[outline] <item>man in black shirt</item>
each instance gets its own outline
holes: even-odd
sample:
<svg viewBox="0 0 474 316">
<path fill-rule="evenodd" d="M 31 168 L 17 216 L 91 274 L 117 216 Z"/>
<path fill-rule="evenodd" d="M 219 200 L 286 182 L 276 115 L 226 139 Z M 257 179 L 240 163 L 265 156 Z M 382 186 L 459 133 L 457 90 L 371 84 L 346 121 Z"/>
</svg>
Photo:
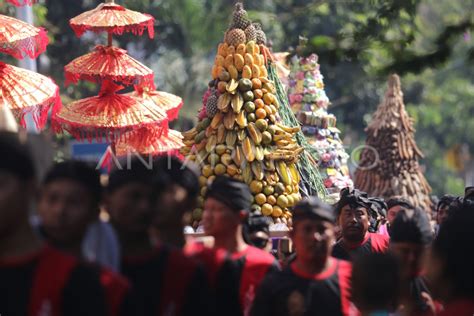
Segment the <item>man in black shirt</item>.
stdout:
<svg viewBox="0 0 474 316">
<path fill-rule="evenodd" d="M 0 162 L 0 311 L 1 315 L 32 315 L 63 315 L 67 316 L 82 315 L 107 315 L 106 293 L 100 282 L 100 276 L 97 270 L 81 264 L 73 257 L 64 254 L 42 243 L 31 227 L 28 218 L 29 208 L 34 198 L 34 169 L 32 161 L 27 149 L 20 141 L 18 135 L 9 133 L 0 133 L 0 151 L 2 155 Z"/>
<path fill-rule="evenodd" d="M 41 224 L 40 231 L 45 240 L 62 251 L 85 261 L 91 261 L 91 269 L 93 266 L 92 261 L 101 277 L 109 304 L 109 312 L 114 315 L 118 313 L 131 314 L 130 286 L 127 280 L 123 277 L 102 266 L 95 260 L 87 257 L 83 250 L 83 242 L 88 226 L 97 221 L 99 214 L 99 205 L 101 198 L 101 185 L 99 172 L 84 162 L 78 161 L 65 161 L 54 165 L 47 173 L 42 184 L 38 200 L 38 212 Z M 100 249 L 95 249 L 93 254 L 100 255 Z M 97 239 L 97 243 L 103 241 Z"/>
<path fill-rule="evenodd" d="M 431 242 L 433 237 L 429 220 L 426 214 L 418 208 L 412 207 L 401 209 L 392 223 L 391 229 L 390 252 L 398 258 L 401 267 L 402 291 L 404 294 L 402 297 L 402 303 L 404 311 L 407 315 L 429 315 L 435 313 L 430 308 L 431 303 L 430 292 L 427 283 L 422 274 L 422 264 L 427 249 Z"/>
<path fill-rule="evenodd" d="M 333 249 L 332 255 L 336 258 L 344 260 L 351 260 L 353 256 L 369 253 L 380 252 L 385 252 L 388 247 L 389 237 L 382 235 L 368 232 L 370 221 L 370 215 L 371 203 L 366 193 L 355 189 L 351 191 L 348 187 L 341 191 L 341 197 L 335 208 L 338 222 L 342 233 L 342 237 L 336 244 Z"/>
<path fill-rule="evenodd" d="M 448 217 L 441 227 L 437 236 L 433 243 L 429 258 L 429 265 L 427 265 L 427 277 L 431 280 L 432 286 L 433 296 L 443 302 L 444 307 L 444 311 L 438 314 L 441 316 L 472 316 L 474 313 L 474 257 L 472 253 L 472 246 L 474 243 L 474 235 L 472 230 L 474 226 L 474 205 L 469 201 L 465 201 L 450 212 Z"/>
<path fill-rule="evenodd" d="M 184 224 L 191 221 L 192 211 L 196 207 L 199 190 L 199 173 L 194 164 L 181 162 L 178 158 L 171 156 L 162 156 L 156 160 L 156 170 L 157 174 L 154 186 L 156 201 L 154 209 L 154 214 L 152 222 L 152 230 L 153 236 L 158 242 L 165 243 L 172 245 L 178 248 L 183 248 L 185 244 L 184 231 Z"/>
<path fill-rule="evenodd" d="M 263 282 L 255 299 L 251 314 L 256 316 L 303 315 L 349 315 L 355 309 L 349 301 L 351 269 L 351 263 L 331 257 L 332 246 L 335 240 L 334 222 L 335 218 L 332 208 L 315 197 L 311 197 L 300 202 L 293 210 L 293 229 L 290 234 L 297 253 L 295 260 L 283 271 L 270 274 Z"/>
<path fill-rule="evenodd" d="M 153 187 L 155 181 L 154 177 L 160 174 L 155 174 L 154 165 L 147 165 L 138 159 L 133 159 L 126 169 L 116 169 L 110 173 L 106 199 L 106 207 L 111 217 L 111 221 L 116 230 L 120 241 L 122 254 L 121 271 L 130 280 L 136 295 L 136 310 L 139 315 L 147 316 L 164 315 L 209 315 L 209 304 L 206 277 L 202 269 L 190 259 L 184 256 L 181 251 L 165 244 L 159 243 L 153 246 L 148 232 L 152 222 L 156 198 Z"/>
</svg>

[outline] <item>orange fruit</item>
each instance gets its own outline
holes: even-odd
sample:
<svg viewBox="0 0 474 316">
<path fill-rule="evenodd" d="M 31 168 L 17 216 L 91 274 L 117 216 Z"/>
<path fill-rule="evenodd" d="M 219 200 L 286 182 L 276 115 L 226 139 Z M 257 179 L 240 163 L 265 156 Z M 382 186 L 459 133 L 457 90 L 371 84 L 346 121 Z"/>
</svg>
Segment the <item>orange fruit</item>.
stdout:
<svg viewBox="0 0 474 316">
<path fill-rule="evenodd" d="M 283 212 L 282 208 L 276 205 L 274 207 L 273 205 L 272 212 L 272 216 L 275 217 L 281 217 L 283 214 Z"/>
<path fill-rule="evenodd" d="M 271 205 L 275 205 L 277 202 L 277 200 L 275 196 L 271 195 L 269 196 L 267 196 L 267 202 Z"/>
<path fill-rule="evenodd" d="M 256 89 L 252 92 L 254 93 L 254 98 L 257 99 L 262 99 L 263 95 L 263 93 L 261 89 Z"/>
<path fill-rule="evenodd" d="M 265 118 L 267 114 L 265 110 L 261 108 L 257 109 L 255 114 L 256 114 L 257 119 L 261 119 Z"/>
<path fill-rule="evenodd" d="M 261 99 L 256 99 L 255 101 L 254 99 L 254 103 L 256 107 L 257 108 L 263 108 L 265 104 L 263 100 Z"/>
<path fill-rule="evenodd" d="M 252 79 L 252 89 L 260 89 L 262 87 L 262 83 L 260 79 L 256 78 Z"/>
</svg>

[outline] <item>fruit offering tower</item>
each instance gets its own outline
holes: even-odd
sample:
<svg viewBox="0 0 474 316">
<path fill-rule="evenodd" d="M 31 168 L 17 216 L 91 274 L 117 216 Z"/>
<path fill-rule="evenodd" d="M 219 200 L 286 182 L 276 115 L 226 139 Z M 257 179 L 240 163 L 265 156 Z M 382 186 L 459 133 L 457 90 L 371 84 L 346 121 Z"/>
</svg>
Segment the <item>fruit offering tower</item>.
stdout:
<svg viewBox="0 0 474 316">
<path fill-rule="evenodd" d="M 198 207 L 193 214 L 193 227 L 197 226 L 201 216 L 204 198 L 208 183 L 217 175 L 224 175 L 241 180 L 248 184 L 254 196 L 252 212 L 271 217 L 276 222 L 291 226 L 291 214 L 290 209 L 301 197 L 298 184 L 300 180 L 295 164 L 303 150 L 296 142 L 294 135 L 301 128 L 282 125 L 278 113 L 278 104 L 274 82 L 268 79 L 266 64 L 267 49 L 265 45 L 266 37 L 260 25 L 251 23 L 241 3 L 236 3 L 231 25 L 225 34 L 224 42 L 219 45 L 212 72 L 212 80 L 203 98 L 203 107 L 200 112 L 197 126 L 183 134 L 185 146 L 181 152 L 201 166 L 200 184 L 202 189 Z"/>
<path fill-rule="evenodd" d="M 419 207 L 429 212 L 431 208 L 431 200 L 429 196 L 431 189 L 424 176 L 418 162 L 418 158 L 423 158 L 423 154 L 415 143 L 413 122 L 405 110 L 399 76 L 391 75 L 388 82 L 388 89 L 384 99 L 374 114 L 366 130 L 367 134 L 366 147 L 362 152 L 358 168 L 355 173 L 355 186 L 371 195 L 386 198 L 394 196 L 402 196 L 409 200 L 414 206 Z"/>
<path fill-rule="evenodd" d="M 298 120 L 302 125 L 302 130 L 307 138 L 309 144 L 317 150 L 319 171 L 324 180 L 324 184 L 329 194 L 330 198 L 337 199 L 342 188 L 349 187 L 353 187 L 353 183 L 350 177 L 347 162 L 349 156 L 345 151 L 343 144 L 339 136 L 340 132 L 336 125 L 336 116 L 327 112 L 329 101 L 324 89 L 323 77 L 321 73 L 317 55 L 313 54 L 307 57 L 302 57 L 294 56 L 291 60 L 291 69 L 289 77 L 289 98 L 292 109 Z"/>
</svg>

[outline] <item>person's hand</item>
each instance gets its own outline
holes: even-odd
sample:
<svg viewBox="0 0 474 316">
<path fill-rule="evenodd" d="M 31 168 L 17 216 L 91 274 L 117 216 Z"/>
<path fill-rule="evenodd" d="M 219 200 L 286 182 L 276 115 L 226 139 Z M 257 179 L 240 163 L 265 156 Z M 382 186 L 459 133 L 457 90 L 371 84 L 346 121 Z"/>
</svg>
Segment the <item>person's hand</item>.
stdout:
<svg viewBox="0 0 474 316">
<path fill-rule="evenodd" d="M 436 306 L 434 301 L 430 295 L 426 292 L 422 292 L 421 295 L 421 296 L 425 303 L 429 308 L 434 315 L 436 312 Z"/>
</svg>

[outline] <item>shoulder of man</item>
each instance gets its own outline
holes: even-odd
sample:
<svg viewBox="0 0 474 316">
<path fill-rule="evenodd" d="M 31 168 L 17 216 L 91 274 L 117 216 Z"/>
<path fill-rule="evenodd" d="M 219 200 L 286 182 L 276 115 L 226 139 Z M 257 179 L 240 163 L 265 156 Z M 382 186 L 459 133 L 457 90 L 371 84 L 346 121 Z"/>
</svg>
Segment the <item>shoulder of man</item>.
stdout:
<svg viewBox="0 0 474 316">
<path fill-rule="evenodd" d="M 389 246 L 389 243 L 390 239 L 388 236 L 374 233 L 369 233 L 370 237 L 371 249 L 375 252 L 380 252 L 378 253 L 386 252 Z"/>
</svg>

